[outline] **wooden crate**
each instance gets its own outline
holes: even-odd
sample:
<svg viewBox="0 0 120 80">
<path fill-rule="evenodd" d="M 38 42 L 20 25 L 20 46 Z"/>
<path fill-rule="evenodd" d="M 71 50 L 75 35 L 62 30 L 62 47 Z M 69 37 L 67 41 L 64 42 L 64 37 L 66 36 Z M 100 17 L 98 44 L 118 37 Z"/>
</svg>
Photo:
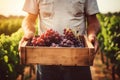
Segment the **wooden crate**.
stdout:
<svg viewBox="0 0 120 80">
<path fill-rule="evenodd" d="M 94 56 L 95 56 L 94 52 L 94 48 L 90 42 L 89 42 L 85 36 L 84 35 L 86 47 L 84 48 L 79 48 L 63 47 L 39 47 L 29 46 L 23 45 L 21 48 L 21 62 L 24 64 L 34 64 L 49 65 L 57 65 L 72 66 L 92 66 L 93 64 Z"/>
</svg>

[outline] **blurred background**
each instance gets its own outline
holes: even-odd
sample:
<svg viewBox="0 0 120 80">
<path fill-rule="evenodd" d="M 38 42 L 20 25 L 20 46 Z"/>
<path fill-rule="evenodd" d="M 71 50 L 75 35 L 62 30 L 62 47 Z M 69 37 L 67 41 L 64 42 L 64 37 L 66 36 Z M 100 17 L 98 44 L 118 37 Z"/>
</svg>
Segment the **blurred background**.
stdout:
<svg viewBox="0 0 120 80">
<path fill-rule="evenodd" d="M 27 13 L 23 11 L 22 10 L 23 5 L 25 0 L 0 0 L 0 80 L 35 80 L 35 73 L 34 66 L 32 65 L 22 65 L 20 64 L 20 60 L 18 54 L 18 44 L 23 34 L 23 32 L 21 28 L 21 24 L 24 17 Z M 100 45 L 99 55 L 97 53 L 94 61 L 94 65 L 91 67 L 93 80 L 120 80 L 120 0 L 97 0 L 100 12 L 97 16 L 100 22 L 101 27 L 101 31 L 98 35 L 97 37 L 99 41 Z"/>
</svg>

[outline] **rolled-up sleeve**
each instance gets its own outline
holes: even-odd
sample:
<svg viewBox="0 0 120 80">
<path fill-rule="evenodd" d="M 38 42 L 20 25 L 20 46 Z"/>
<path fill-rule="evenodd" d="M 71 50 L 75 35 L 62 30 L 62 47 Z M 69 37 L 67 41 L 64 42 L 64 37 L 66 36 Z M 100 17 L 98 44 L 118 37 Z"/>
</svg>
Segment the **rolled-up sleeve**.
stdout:
<svg viewBox="0 0 120 80">
<path fill-rule="evenodd" d="M 98 13 L 99 13 L 98 4 L 97 5 L 97 0 L 86 0 L 85 9 L 86 14 L 88 15 L 92 15 Z"/>
<path fill-rule="evenodd" d="M 38 14 L 39 10 L 39 6 L 38 3 L 39 5 L 38 0 L 25 0 L 24 6 L 23 7 L 23 11 L 25 11 L 32 14 Z"/>
</svg>

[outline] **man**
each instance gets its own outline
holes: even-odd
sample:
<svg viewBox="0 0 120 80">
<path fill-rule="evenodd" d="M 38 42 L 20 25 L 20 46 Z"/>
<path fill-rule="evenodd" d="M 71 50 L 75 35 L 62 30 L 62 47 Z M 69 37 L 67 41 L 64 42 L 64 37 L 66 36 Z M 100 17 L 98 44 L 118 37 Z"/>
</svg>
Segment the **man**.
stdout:
<svg viewBox="0 0 120 80">
<path fill-rule="evenodd" d="M 24 35 L 20 42 L 20 46 L 24 41 L 28 40 L 34 36 L 35 30 L 35 22 L 38 16 L 39 18 L 39 28 L 38 30 L 40 35 L 48 29 L 51 28 L 57 31 L 62 34 L 63 30 L 66 26 L 78 32 L 82 35 L 87 35 L 89 40 L 94 45 L 95 49 L 96 52 L 98 48 L 98 43 L 96 37 L 97 34 L 100 29 L 100 26 L 98 21 L 96 17 L 96 14 L 99 12 L 96 0 L 25 0 L 25 4 L 24 5 L 23 10 L 27 12 L 28 14 L 23 21 L 22 27 L 24 31 Z M 38 65 L 37 70 L 37 80 L 92 80 L 89 66 L 52 66 Z"/>
</svg>

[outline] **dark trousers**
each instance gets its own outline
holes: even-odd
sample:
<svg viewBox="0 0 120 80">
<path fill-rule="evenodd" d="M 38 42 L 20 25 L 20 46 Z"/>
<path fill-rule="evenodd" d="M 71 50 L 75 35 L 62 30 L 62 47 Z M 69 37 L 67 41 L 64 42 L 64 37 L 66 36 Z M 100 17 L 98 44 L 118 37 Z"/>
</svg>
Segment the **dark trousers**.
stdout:
<svg viewBox="0 0 120 80">
<path fill-rule="evenodd" d="M 50 66 L 38 65 L 37 68 L 37 80 L 92 80 L 91 76 L 90 67 L 86 66 Z"/>
</svg>

